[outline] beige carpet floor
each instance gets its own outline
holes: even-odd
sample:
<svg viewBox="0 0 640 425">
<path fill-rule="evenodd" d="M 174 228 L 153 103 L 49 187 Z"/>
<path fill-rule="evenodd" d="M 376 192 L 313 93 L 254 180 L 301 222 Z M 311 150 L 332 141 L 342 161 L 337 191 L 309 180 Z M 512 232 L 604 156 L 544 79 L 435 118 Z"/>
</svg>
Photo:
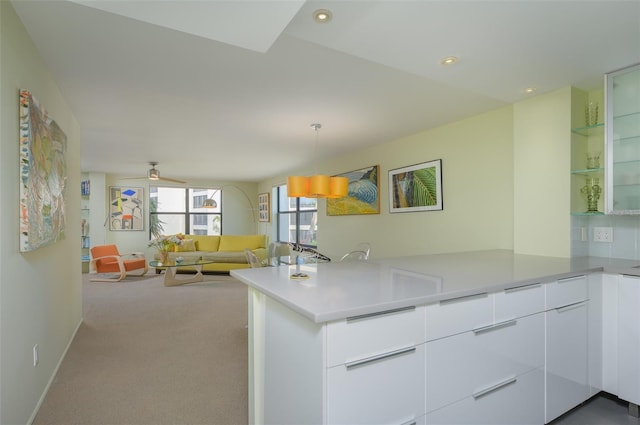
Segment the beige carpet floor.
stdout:
<svg viewBox="0 0 640 425">
<path fill-rule="evenodd" d="M 33 424 L 81 424 L 85 425 L 104 424 L 120 425 L 127 424 L 213 424 L 230 425 L 247 424 L 247 287 L 229 275 L 208 275 L 205 282 L 175 287 L 163 287 L 162 276 L 150 275 L 140 278 L 130 278 L 120 283 L 89 282 L 89 275 L 84 275 L 83 292 L 83 321 Z"/>
</svg>

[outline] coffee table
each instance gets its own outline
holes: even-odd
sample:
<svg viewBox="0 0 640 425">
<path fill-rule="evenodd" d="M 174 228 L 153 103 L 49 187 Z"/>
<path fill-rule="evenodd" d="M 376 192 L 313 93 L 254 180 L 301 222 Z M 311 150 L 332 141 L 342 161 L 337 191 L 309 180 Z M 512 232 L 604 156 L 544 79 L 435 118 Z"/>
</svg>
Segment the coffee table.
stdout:
<svg viewBox="0 0 640 425">
<path fill-rule="evenodd" d="M 164 263 L 156 260 L 149 261 L 150 266 L 161 270 L 165 270 L 164 279 L 164 286 L 175 286 L 204 281 L 204 276 L 202 273 L 202 265 L 213 263 L 215 262 L 211 260 L 192 260 L 186 259 L 178 263 L 176 260 L 170 260 Z M 188 268 L 196 271 L 195 275 L 184 278 L 177 278 L 176 275 L 179 268 Z"/>
</svg>

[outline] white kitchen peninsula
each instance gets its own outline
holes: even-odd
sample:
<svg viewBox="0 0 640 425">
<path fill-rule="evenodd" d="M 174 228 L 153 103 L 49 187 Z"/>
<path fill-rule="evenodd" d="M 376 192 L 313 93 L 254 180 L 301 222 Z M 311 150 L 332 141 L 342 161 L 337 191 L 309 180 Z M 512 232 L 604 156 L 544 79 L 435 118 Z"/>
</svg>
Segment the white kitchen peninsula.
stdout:
<svg viewBox="0 0 640 425">
<path fill-rule="evenodd" d="M 602 340 L 602 273 L 640 274 L 634 261 L 587 257 L 575 259 L 517 255 L 509 251 L 482 251 L 451 254 L 393 258 L 366 262 L 334 263 L 235 270 L 231 273 L 249 286 L 249 423 L 286 424 L 331 424 L 382 423 L 386 424 L 475 423 L 544 424 L 602 389 L 602 350 L 593 341 Z M 293 280 L 289 276 L 299 270 L 310 275 L 306 280 Z M 545 399 L 545 394 L 554 394 L 553 399 Z"/>
</svg>

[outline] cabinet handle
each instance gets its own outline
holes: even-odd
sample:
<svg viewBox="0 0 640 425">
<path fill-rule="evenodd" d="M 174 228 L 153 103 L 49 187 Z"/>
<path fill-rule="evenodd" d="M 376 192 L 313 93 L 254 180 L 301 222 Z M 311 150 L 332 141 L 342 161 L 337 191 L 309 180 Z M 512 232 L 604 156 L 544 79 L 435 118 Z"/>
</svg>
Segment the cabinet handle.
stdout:
<svg viewBox="0 0 640 425">
<path fill-rule="evenodd" d="M 476 334 L 484 333 L 485 332 L 499 329 L 505 327 L 509 326 L 514 325 L 517 323 L 517 319 L 512 319 L 486 326 L 481 327 L 473 329 L 473 332 Z"/>
<path fill-rule="evenodd" d="M 384 311 L 365 314 L 356 316 L 348 317 L 346 319 L 347 323 L 351 322 L 370 318 L 385 315 L 399 313 L 409 311 L 415 311 L 416 307 L 414 306 L 408 306 L 410 307 L 405 307 L 389 310 Z"/>
<path fill-rule="evenodd" d="M 576 308 L 578 308 L 586 304 L 587 300 L 582 300 L 584 301 L 581 301 L 569 304 L 563 306 L 557 307 L 554 309 L 559 313 L 560 313 Z"/>
<path fill-rule="evenodd" d="M 489 296 L 488 295 L 488 293 L 481 293 L 479 294 L 469 295 L 443 300 L 441 300 L 438 304 L 443 305 L 465 301 L 477 298 L 481 298 Z"/>
<path fill-rule="evenodd" d="M 517 376 L 512 376 L 507 378 L 503 381 L 473 393 L 473 397 L 476 399 L 480 398 L 488 394 L 508 385 L 517 382 Z"/>
<path fill-rule="evenodd" d="M 559 284 L 562 283 L 568 282 L 574 280 L 581 279 L 585 277 L 585 275 L 578 275 L 580 276 L 568 277 L 569 278 L 558 279 L 557 281 Z"/>
<path fill-rule="evenodd" d="M 356 361 L 350 362 L 345 363 L 346 369 L 348 370 L 352 369 L 371 363 L 387 359 L 405 354 L 411 353 L 416 351 L 416 346 L 405 348 L 382 354 Z"/>
<path fill-rule="evenodd" d="M 534 288 L 539 287 L 543 284 L 540 283 L 535 283 L 537 284 L 532 284 L 523 286 L 508 288 L 503 291 L 506 293 L 508 293 L 520 291 Z"/>
</svg>

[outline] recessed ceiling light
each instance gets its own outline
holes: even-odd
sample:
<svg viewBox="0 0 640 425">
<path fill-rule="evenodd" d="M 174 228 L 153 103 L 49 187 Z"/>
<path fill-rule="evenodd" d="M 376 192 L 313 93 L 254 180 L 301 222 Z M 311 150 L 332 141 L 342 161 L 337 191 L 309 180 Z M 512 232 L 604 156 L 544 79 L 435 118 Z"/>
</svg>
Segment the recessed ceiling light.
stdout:
<svg viewBox="0 0 640 425">
<path fill-rule="evenodd" d="M 526 94 L 531 94 L 535 92 L 536 90 L 536 88 L 534 87 L 528 87 L 524 89 L 523 88 L 523 93 Z"/>
<path fill-rule="evenodd" d="M 442 65 L 446 66 L 455 64 L 458 60 L 458 58 L 454 56 L 449 56 L 444 58 L 440 60 L 441 65 Z"/>
<path fill-rule="evenodd" d="M 326 23 L 330 21 L 332 17 L 332 14 L 330 10 L 326 9 L 319 9 L 313 12 L 313 16 L 314 20 L 318 23 Z"/>
</svg>

